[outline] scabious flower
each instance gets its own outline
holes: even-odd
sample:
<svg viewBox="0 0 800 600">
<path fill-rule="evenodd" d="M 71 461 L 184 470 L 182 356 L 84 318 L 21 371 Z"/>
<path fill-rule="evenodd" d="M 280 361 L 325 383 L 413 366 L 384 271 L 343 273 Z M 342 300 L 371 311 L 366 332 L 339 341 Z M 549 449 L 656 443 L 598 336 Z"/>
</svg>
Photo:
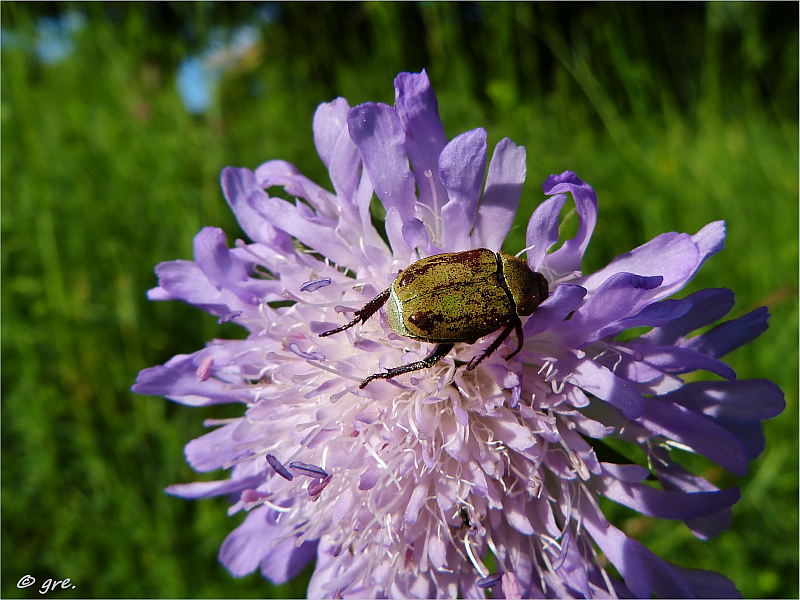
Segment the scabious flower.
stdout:
<svg viewBox="0 0 800 600">
<path fill-rule="evenodd" d="M 665 233 L 587 276 L 579 268 L 597 219 L 595 191 L 570 171 L 549 177 L 542 187 L 547 198 L 532 215 L 527 230 L 527 264 L 547 277 L 551 294 L 524 323 L 524 346 L 510 361 L 502 358 L 516 347 L 515 335 L 471 372 L 462 367 L 491 343 L 493 335 L 473 345 L 462 343 L 433 367 L 358 387 L 368 375 L 424 358 L 432 347 L 392 332 L 382 311 L 351 329 L 325 338 L 318 335 L 345 324 L 354 312 L 391 284 L 399 271 L 423 256 L 479 248 L 499 250 L 515 214 L 526 171 L 525 150 L 505 138 L 496 145 L 487 169 L 486 131 L 477 128 L 447 142 L 433 91 L 425 72 L 397 76 L 395 106 L 371 102 L 351 108 L 342 97 L 317 108 L 313 124 L 315 145 L 330 174 L 333 193 L 306 178 L 291 164 L 273 159 L 254 170 L 227 167 L 222 174 L 223 193 L 252 244 L 239 240 L 231 250 L 221 229 L 206 227 L 194 238 L 195 261 L 170 261 L 156 267 L 160 285 L 149 292 L 151 300 L 180 299 L 248 329 L 246 340 L 213 340 L 203 349 L 141 372 L 133 390 L 197 407 L 234 401 L 245 405 L 242 418 L 207 423 L 219 427 L 186 446 L 186 458 L 196 471 L 231 470 L 229 479 L 171 486 L 167 492 L 187 499 L 227 495 L 233 503 L 229 512 L 247 511 L 247 516 L 223 543 L 219 559 L 237 577 L 257 570 L 279 585 L 317 558 L 308 597 L 449 597 L 482 598 L 493 587 L 493 597 L 732 597 L 739 593 L 723 575 L 669 565 L 607 521 L 598 505 L 600 495 L 652 517 L 682 521 L 702 540 L 727 528 L 739 489 L 720 489 L 681 466 L 676 454 L 695 451 L 740 476 L 764 447 L 760 423 L 784 409 L 783 392 L 768 380 L 742 380 L 719 358 L 765 331 L 768 314 L 764 307 L 691 336 L 726 315 L 734 305 L 731 291 L 713 288 L 670 300 L 723 245 L 724 223 L 711 223 L 694 235 Z M 571 194 L 579 220 L 577 233 L 558 247 L 559 214 Z M 374 226 L 369 206 L 374 193 L 386 209 L 385 237 Z M 642 458 L 636 464 L 602 440 L 622 440 Z M 720 377 L 686 382 L 680 376 L 698 370 Z M 292 203 L 267 193 L 278 186 L 298 201 Z"/>
</svg>

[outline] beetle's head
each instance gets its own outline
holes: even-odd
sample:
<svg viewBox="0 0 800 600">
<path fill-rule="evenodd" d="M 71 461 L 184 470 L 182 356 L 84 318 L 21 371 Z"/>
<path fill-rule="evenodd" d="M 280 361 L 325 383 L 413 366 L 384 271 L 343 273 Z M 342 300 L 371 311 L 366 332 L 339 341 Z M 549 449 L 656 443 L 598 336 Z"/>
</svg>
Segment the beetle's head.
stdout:
<svg viewBox="0 0 800 600">
<path fill-rule="evenodd" d="M 528 266 L 526 262 L 518 258 L 506 255 L 502 257 L 503 261 L 503 275 L 506 285 L 512 296 L 515 304 L 517 314 L 521 316 L 527 316 L 533 313 L 537 306 L 547 299 L 549 292 L 548 280 L 540 273 L 532 271 Z"/>
</svg>

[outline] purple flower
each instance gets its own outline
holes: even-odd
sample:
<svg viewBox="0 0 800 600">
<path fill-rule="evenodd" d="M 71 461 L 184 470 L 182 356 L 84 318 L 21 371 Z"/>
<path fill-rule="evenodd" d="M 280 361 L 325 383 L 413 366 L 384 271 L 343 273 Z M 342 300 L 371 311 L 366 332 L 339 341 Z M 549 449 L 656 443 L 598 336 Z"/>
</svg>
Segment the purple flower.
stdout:
<svg viewBox="0 0 800 600">
<path fill-rule="evenodd" d="M 316 557 L 308 597 L 485 597 L 487 587 L 507 597 L 732 597 L 739 593 L 723 575 L 669 565 L 607 521 L 597 503 L 601 495 L 649 516 L 682 521 L 702 540 L 727 528 L 739 489 L 720 489 L 679 465 L 673 455 L 689 450 L 740 476 L 765 445 L 759 422 L 783 411 L 783 393 L 768 380 L 740 380 L 720 358 L 765 331 L 768 314 L 763 308 L 692 337 L 691 333 L 724 317 L 733 306 L 733 293 L 724 289 L 701 290 L 682 299 L 670 299 L 724 243 L 724 223 L 711 223 L 694 235 L 665 233 L 587 276 L 579 269 L 596 221 L 598 203 L 593 189 L 570 172 L 552 176 L 542 185 L 547 198 L 532 215 L 527 232 L 527 264 L 547 277 L 551 294 L 523 324 L 524 346 L 510 361 L 497 351 L 470 372 L 462 367 L 491 343 L 494 334 L 473 345 L 462 343 L 433 367 L 358 387 L 368 375 L 424 358 L 432 347 L 392 332 L 382 311 L 351 329 L 326 338 L 318 335 L 348 322 L 356 311 L 392 283 L 398 272 L 423 256 L 479 248 L 499 250 L 515 216 L 526 171 L 524 149 L 505 138 L 497 144 L 487 167 L 486 131 L 477 128 L 447 142 L 430 82 L 425 72 L 397 76 L 395 106 L 367 102 L 352 109 L 343 98 L 318 107 L 313 123 L 315 145 L 330 174 L 333 192 L 318 186 L 285 161 L 272 160 L 254 170 L 227 168 L 222 173 L 222 191 L 252 243 L 239 240 L 231 250 L 222 231 L 208 226 L 195 237 L 195 261 L 162 262 L 156 269 L 160 285 L 148 293 L 153 300 L 180 299 L 247 328 L 247 340 L 213 340 L 206 348 L 141 372 L 133 390 L 196 406 L 238 401 L 246 405 L 243 418 L 212 423 L 219 428 L 186 445 L 187 461 L 200 472 L 229 468 L 229 479 L 171 486 L 168 492 L 188 499 L 229 495 L 232 513 L 248 510 L 247 518 L 223 543 L 219 559 L 236 577 L 258 570 L 276 584 L 285 583 Z M 559 211 L 571 195 L 580 221 L 577 233 L 558 248 Z M 603 438 L 622 440 L 646 459 L 637 464 L 609 451 Z M 374 192 L 386 210 L 385 238 L 374 228 L 369 207 Z M 718 379 L 684 381 L 680 376 L 696 371 L 712 372 Z M 274 186 L 298 198 L 294 204 L 268 195 Z M 648 332 L 623 342 L 618 335 L 634 327 Z M 517 340 L 512 336 L 504 344 L 513 351 Z"/>
</svg>

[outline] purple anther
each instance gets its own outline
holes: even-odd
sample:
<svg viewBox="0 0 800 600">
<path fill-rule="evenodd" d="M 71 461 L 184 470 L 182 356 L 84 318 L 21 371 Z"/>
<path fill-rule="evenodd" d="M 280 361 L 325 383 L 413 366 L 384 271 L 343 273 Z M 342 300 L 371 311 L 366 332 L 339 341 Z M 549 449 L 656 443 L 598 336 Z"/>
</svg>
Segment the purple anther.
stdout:
<svg viewBox="0 0 800 600">
<path fill-rule="evenodd" d="M 309 483 L 308 488 L 308 492 L 312 499 L 316 500 L 325 488 L 329 484 L 332 479 L 332 475 L 328 475 L 328 476 L 321 480 L 315 480 Z"/>
<path fill-rule="evenodd" d="M 323 479 L 329 476 L 327 472 L 319 466 L 298 461 L 294 461 L 289 464 L 290 468 L 301 474 L 312 478 Z"/>
<path fill-rule="evenodd" d="M 224 315 L 218 319 L 218 324 L 223 324 L 233 320 L 243 314 L 243 310 L 234 310 Z"/>
<path fill-rule="evenodd" d="M 294 477 L 285 467 L 275 456 L 271 454 L 266 454 L 266 460 L 278 474 L 288 481 L 292 481 Z"/>
<path fill-rule="evenodd" d="M 300 287 L 300 292 L 313 292 L 326 286 L 330 285 L 332 281 L 331 278 L 326 277 L 319 280 L 305 281 Z"/>
<path fill-rule="evenodd" d="M 322 353 L 311 351 L 313 352 L 307 352 L 300 350 L 296 344 L 292 343 L 288 345 L 288 349 L 296 355 L 306 359 L 323 361 L 326 360 L 326 356 Z"/>
<path fill-rule="evenodd" d="M 480 579 L 476 582 L 476 586 L 482 589 L 486 589 L 494 587 L 497 583 L 501 581 L 502 577 L 502 573 L 496 573 Z"/>
</svg>

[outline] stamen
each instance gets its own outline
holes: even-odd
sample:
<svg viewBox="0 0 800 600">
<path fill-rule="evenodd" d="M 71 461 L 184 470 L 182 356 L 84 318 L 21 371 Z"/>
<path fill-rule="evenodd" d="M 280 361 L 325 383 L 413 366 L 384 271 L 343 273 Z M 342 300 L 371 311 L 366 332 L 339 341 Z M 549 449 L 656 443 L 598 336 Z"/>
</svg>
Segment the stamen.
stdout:
<svg viewBox="0 0 800 600">
<path fill-rule="evenodd" d="M 466 532 L 464 538 L 463 542 L 470 561 L 481 576 L 485 578 L 489 575 L 488 570 L 484 564 L 476 558 L 473 552 L 472 548 L 472 544 L 469 538 L 469 532 Z"/>
<path fill-rule="evenodd" d="M 291 343 L 288 347 L 289 350 L 298 356 L 310 360 L 315 360 L 322 361 L 326 360 L 326 356 L 323 354 L 315 351 L 309 352 L 305 352 L 299 349 L 296 343 Z"/>
<path fill-rule="evenodd" d="M 431 170 L 427 169 L 423 173 L 428 181 L 431 191 L 433 208 L 434 222 L 434 233 L 435 243 L 438 245 L 441 241 L 441 219 L 438 201 L 438 197 L 435 184 Z"/>
<path fill-rule="evenodd" d="M 494 587 L 497 583 L 501 581 L 503 574 L 497 573 L 483 577 L 477 581 L 476 586 L 482 589 L 488 589 Z"/>
<path fill-rule="evenodd" d="M 554 394 L 561 394 L 563 391 L 567 383 L 568 383 L 569 375 L 566 375 L 560 384 L 557 384 L 556 380 L 554 379 L 550 382 L 552 390 L 553 390 Z"/>
<path fill-rule="evenodd" d="M 278 474 L 288 481 L 292 481 L 294 477 L 275 456 L 271 454 L 266 454 L 266 460 Z"/>
<path fill-rule="evenodd" d="M 314 292 L 331 284 L 332 282 L 331 278 L 326 277 L 319 280 L 313 280 L 304 282 L 300 287 L 300 292 Z"/>
<path fill-rule="evenodd" d="M 313 478 L 323 479 L 328 477 L 328 473 L 319 466 L 298 461 L 294 461 L 289 464 L 289 467 L 303 475 Z"/>
<path fill-rule="evenodd" d="M 553 570 L 558 571 L 564 563 L 566 559 L 570 543 L 571 537 L 569 531 L 563 535 L 561 544 L 560 553 L 556 560 L 552 564 Z"/>
<path fill-rule="evenodd" d="M 310 497 L 315 501 L 319 498 L 319 496 L 322 492 L 325 489 L 332 479 L 332 475 L 328 475 L 324 479 L 310 482 L 308 486 L 308 492 Z"/>
<path fill-rule="evenodd" d="M 218 320 L 218 324 L 223 324 L 233 320 L 243 314 L 243 310 L 234 310 L 222 316 Z"/>
<path fill-rule="evenodd" d="M 536 245 L 532 245 L 525 248 L 524 248 L 517 253 L 516 252 L 515 257 L 519 258 L 523 253 L 527 253 L 528 251 L 533 249 Z"/>
</svg>

